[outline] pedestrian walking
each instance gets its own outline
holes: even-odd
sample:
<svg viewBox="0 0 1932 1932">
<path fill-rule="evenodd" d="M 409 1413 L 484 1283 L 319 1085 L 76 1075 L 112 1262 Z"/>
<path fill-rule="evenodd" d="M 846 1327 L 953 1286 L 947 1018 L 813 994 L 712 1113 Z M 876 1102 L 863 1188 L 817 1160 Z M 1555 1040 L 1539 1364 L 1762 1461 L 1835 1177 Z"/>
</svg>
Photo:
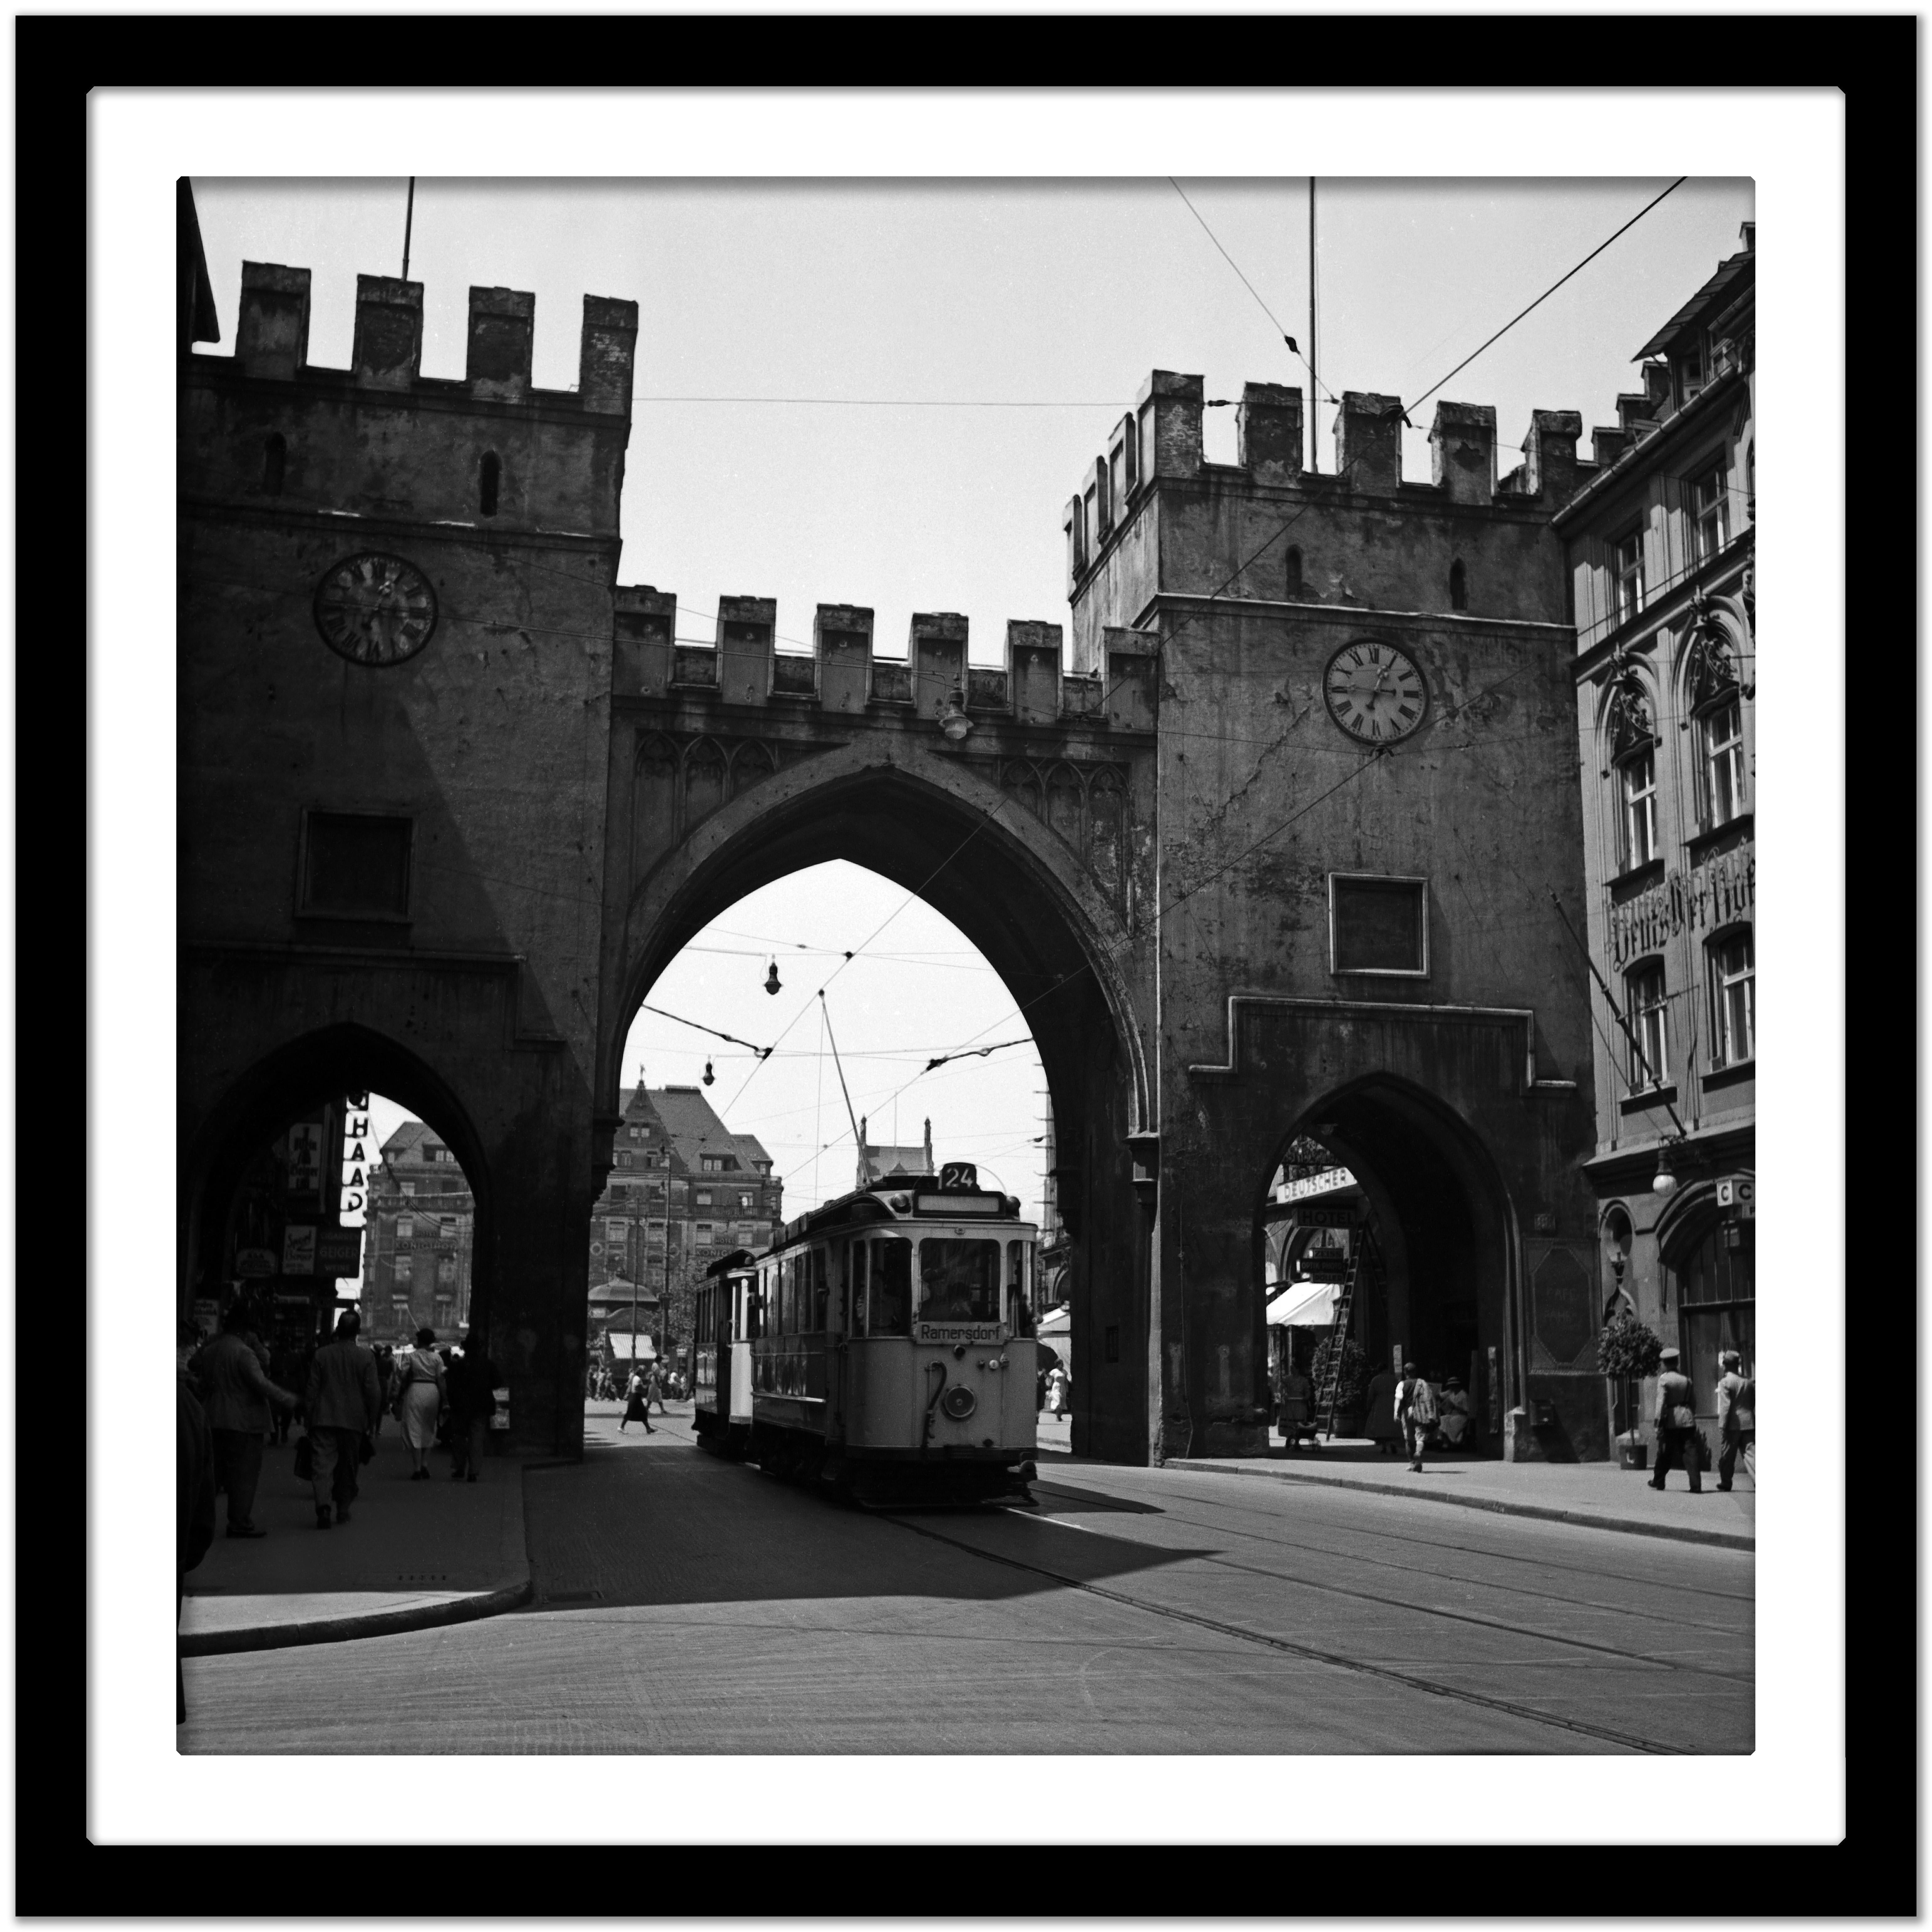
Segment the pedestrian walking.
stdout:
<svg viewBox="0 0 1932 1932">
<path fill-rule="evenodd" d="M 626 1388 L 625 1414 L 619 1425 L 622 1433 L 632 1420 L 642 1421 L 647 1432 L 655 1432 L 650 1422 L 644 1378 L 641 1372 L 634 1370 Z"/>
<path fill-rule="evenodd" d="M 1437 1408 L 1434 1393 L 1430 1384 L 1419 1375 L 1413 1362 L 1404 1362 L 1402 1380 L 1397 1384 L 1394 1400 L 1394 1415 L 1402 1431 L 1402 1438 L 1411 1459 L 1409 1466 L 1412 1470 L 1420 1473 L 1424 1468 L 1423 1453 L 1426 1438 L 1436 1421 Z"/>
<path fill-rule="evenodd" d="M 212 1437 L 212 1457 L 216 1480 L 226 1496 L 226 1534 L 235 1538 L 256 1538 L 266 1534 L 252 1523 L 252 1510 L 261 1474 L 265 1442 L 271 1427 L 272 1406 L 292 1409 L 298 1398 L 274 1382 L 263 1370 L 247 1335 L 247 1310 L 238 1301 L 224 1312 L 222 1332 L 201 1352 L 196 1365 L 199 1392 Z"/>
<path fill-rule="evenodd" d="M 440 1424 L 448 1406 L 447 1372 L 442 1358 L 436 1348 L 434 1330 L 425 1326 L 417 1331 L 415 1346 L 400 1357 L 397 1370 L 394 1408 L 413 1459 L 411 1480 L 429 1480 L 429 1456 L 436 1442 Z"/>
<path fill-rule="evenodd" d="M 664 1394 L 664 1376 L 657 1362 L 653 1360 L 646 1364 L 644 1374 L 644 1397 L 646 1412 L 652 1402 L 656 1402 L 660 1413 L 668 1414 Z"/>
<path fill-rule="evenodd" d="M 488 1424 L 496 1409 L 496 1366 L 484 1351 L 482 1336 L 473 1328 L 466 1336 L 461 1354 L 451 1364 L 448 1386 L 451 1420 L 450 1439 L 453 1454 L 452 1480 L 479 1480 Z"/>
<path fill-rule="evenodd" d="M 1396 1394 L 1400 1378 L 1393 1369 L 1385 1367 L 1370 1380 L 1366 1396 L 1366 1417 L 1365 1426 L 1368 1437 L 1376 1442 L 1379 1454 L 1391 1454 L 1399 1453 L 1403 1445 L 1403 1431 L 1396 1408 Z"/>
<path fill-rule="evenodd" d="M 1744 1456 L 1748 1471 L 1754 1482 L 1755 1380 L 1741 1373 L 1741 1357 L 1737 1350 L 1724 1350 L 1719 1357 L 1721 1374 L 1717 1385 L 1720 1443 L 1716 1489 L 1721 1492 L 1731 1490 L 1736 1463 L 1741 1452 Z"/>
<path fill-rule="evenodd" d="M 177 1625 L 184 1592 L 185 1574 L 199 1565 L 213 1541 L 216 1518 L 212 1434 L 205 1412 L 193 1391 L 185 1372 L 178 1368 L 177 1507 Z M 178 1651 L 177 1665 L 177 1723 L 184 1723 L 186 1716 L 184 1682 Z"/>
<path fill-rule="evenodd" d="M 380 1390 L 372 1355 L 356 1342 L 361 1318 L 352 1309 L 340 1316 L 332 1341 L 315 1352 L 307 1386 L 306 1405 L 312 1460 L 312 1481 L 318 1528 L 329 1528 L 332 1521 L 346 1524 L 350 1519 L 350 1505 L 358 1492 L 357 1474 L 364 1437 L 372 1437 L 380 1404 Z"/>
<path fill-rule="evenodd" d="M 1656 1426 L 1658 1452 L 1655 1471 L 1648 1485 L 1657 1490 L 1664 1490 L 1666 1474 L 1680 1460 L 1685 1468 L 1690 1493 L 1700 1492 L 1701 1480 L 1692 1385 L 1679 1370 L 1680 1352 L 1675 1347 L 1666 1347 L 1660 1352 Z"/>
<path fill-rule="evenodd" d="M 387 1345 L 376 1344 L 372 1351 L 378 1378 L 380 1402 L 375 1433 L 380 1437 L 382 1414 L 388 1410 L 392 1400 L 396 1374 L 393 1358 L 393 1350 Z"/>
<path fill-rule="evenodd" d="M 1048 1412 L 1056 1417 L 1066 1414 L 1068 1411 L 1071 1380 L 1064 1364 L 1056 1360 L 1047 1377 L 1047 1403 Z"/>
</svg>

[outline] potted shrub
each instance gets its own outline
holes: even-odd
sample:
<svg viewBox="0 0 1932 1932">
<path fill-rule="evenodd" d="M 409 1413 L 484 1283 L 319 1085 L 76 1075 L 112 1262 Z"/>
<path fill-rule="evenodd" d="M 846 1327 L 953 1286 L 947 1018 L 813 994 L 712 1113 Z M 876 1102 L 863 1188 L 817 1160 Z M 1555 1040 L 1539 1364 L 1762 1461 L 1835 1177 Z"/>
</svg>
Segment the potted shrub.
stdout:
<svg viewBox="0 0 1932 1932">
<path fill-rule="evenodd" d="M 1663 1345 L 1659 1336 L 1626 1307 L 1618 1308 L 1599 1333 L 1598 1349 L 1600 1370 L 1615 1386 L 1642 1380 L 1657 1373 Z M 1616 1438 L 1619 1464 L 1626 1469 L 1643 1470 L 1647 1464 L 1647 1446 L 1634 1426 Z"/>
<path fill-rule="evenodd" d="M 1335 1432 L 1340 1436 L 1354 1437 L 1362 1434 L 1365 1419 L 1367 1386 L 1370 1378 L 1370 1367 L 1360 1348 L 1350 1340 L 1341 1343 L 1341 1371 L 1337 1389 Z M 1315 1389 L 1320 1390 L 1334 1342 L 1332 1336 L 1317 1346 L 1313 1359 L 1311 1378 Z M 1318 1428 L 1326 1428 L 1327 1414 L 1318 1414 L 1315 1418 Z"/>
</svg>

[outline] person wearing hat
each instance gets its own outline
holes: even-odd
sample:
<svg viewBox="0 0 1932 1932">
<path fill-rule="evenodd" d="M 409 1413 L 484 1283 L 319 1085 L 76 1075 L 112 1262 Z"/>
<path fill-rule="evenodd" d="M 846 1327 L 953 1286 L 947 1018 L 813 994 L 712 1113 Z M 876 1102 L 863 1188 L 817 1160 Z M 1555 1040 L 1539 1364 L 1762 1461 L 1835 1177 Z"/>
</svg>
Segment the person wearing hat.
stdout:
<svg viewBox="0 0 1932 1932">
<path fill-rule="evenodd" d="M 1411 1457 L 1410 1469 L 1420 1473 L 1423 1468 L 1423 1450 L 1426 1438 L 1436 1421 L 1436 1405 L 1434 1393 L 1428 1382 L 1420 1376 L 1414 1362 L 1404 1362 L 1402 1378 L 1396 1386 L 1394 1400 L 1395 1414 L 1403 1430 L 1403 1438 Z"/>
<path fill-rule="evenodd" d="M 1736 1460 L 1741 1450 L 1745 1453 L 1748 1471 L 1754 1477 L 1754 1379 L 1742 1375 L 1740 1352 L 1732 1348 L 1722 1351 L 1718 1360 L 1721 1372 L 1717 1386 L 1720 1444 L 1716 1488 L 1720 1492 L 1731 1490 Z"/>
<path fill-rule="evenodd" d="M 1679 1369 L 1680 1352 L 1676 1347 L 1666 1346 L 1660 1352 L 1656 1426 L 1658 1451 L 1655 1470 L 1649 1486 L 1662 1491 L 1667 1472 L 1680 1460 L 1687 1473 L 1690 1493 L 1700 1493 L 1701 1484 L 1691 1384 Z"/>
<path fill-rule="evenodd" d="M 1460 1378 L 1452 1375 L 1444 1380 L 1438 1399 L 1439 1413 L 1437 1430 L 1438 1441 L 1445 1448 L 1460 1448 L 1468 1444 L 1472 1426 L 1468 1399 Z"/>
</svg>

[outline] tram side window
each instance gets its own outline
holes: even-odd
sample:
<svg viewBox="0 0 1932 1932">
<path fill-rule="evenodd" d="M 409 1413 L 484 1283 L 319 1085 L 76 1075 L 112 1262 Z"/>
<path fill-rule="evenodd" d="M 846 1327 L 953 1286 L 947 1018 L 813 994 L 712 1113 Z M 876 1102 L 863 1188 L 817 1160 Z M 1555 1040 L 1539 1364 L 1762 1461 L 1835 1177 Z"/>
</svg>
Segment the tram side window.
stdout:
<svg viewBox="0 0 1932 1932">
<path fill-rule="evenodd" d="M 808 1316 L 811 1333 L 822 1334 L 828 1327 L 828 1286 L 826 1249 L 814 1246 L 806 1258 L 809 1288 Z"/>
<path fill-rule="evenodd" d="M 866 1331 L 868 1244 L 862 1240 L 854 1240 L 847 1247 L 848 1293 L 848 1301 L 850 1318 L 850 1332 L 855 1336 L 862 1336 Z"/>
<path fill-rule="evenodd" d="M 876 1240 L 872 1245 L 868 1334 L 874 1336 L 905 1336 L 910 1334 L 910 1320 L 912 1248 L 910 1242 L 895 1239 Z"/>
<path fill-rule="evenodd" d="M 928 1238 L 920 1243 L 921 1298 L 918 1318 L 922 1322 L 961 1321 L 993 1323 L 999 1319 L 1000 1259 L 998 1243 L 988 1240 Z"/>
<path fill-rule="evenodd" d="M 1011 1322 L 1016 1336 L 1029 1338 L 1036 1334 L 1031 1304 L 1032 1284 L 1029 1278 L 1031 1243 L 1016 1239 L 1007 1243 L 1007 1276 Z"/>
</svg>

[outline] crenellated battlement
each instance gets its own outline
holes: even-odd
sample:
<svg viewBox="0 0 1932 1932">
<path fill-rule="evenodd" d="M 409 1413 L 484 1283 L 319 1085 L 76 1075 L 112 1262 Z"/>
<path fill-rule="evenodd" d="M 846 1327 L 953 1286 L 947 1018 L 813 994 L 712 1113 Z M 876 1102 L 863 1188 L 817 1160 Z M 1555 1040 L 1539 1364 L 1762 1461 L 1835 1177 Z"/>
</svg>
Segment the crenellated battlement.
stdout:
<svg viewBox="0 0 1932 1932">
<path fill-rule="evenodd" d="M 543 532 L 553 539 L 614 541 L 630 418 L 638 309 L 635 302 L 592 296 L 583 298 L 577 387 L 544 390 L 532 382 L 536 302 L 532 292 L 490 286 L 470 288 L 465 375 L 458 380 L 423 375 L 424 284 L 399 278 L 358 275 L 350 367 L 337 370 L 309 362 L 311 272 L 281 263 L 244 262 L 234 355 L 184 358 L 180 482 L 188 496 L 255 509 L 274 499 L 278 513 L 420 522 L 484 536 Z"/>
<path fill-rule="evenodd" d="M 1333 470 L 1311 474 L 1304 466 L 1304 397 L 1298 386 L 1246 382 L 1237 406 L 1238 455 L 1234 466 L 1209 464 L 1203 455 L 1202 412 L 1225 402 L 1206 398 L 1202 376 L 1156 370 L 1142 387 L 1133 411 L 1121 418 L 1108 438 L 1106 451 L 1083 476 L 1064 514 L 1071 596 L 1153 492 L 1164 484 L 1245 482 L 1252 486 L 1320 490 L 1328 501 L 1341 496 L 1391 496 L 1429 490 L 1456 506 L 1523 507 L 1526 497 L 1554 512 L 1577 487 L 1574 441 L 1581 434 L 1580 418 L 1570 412 L 1534 411 L 1522 464 L 1499 482 L 1496 474 L 1496 416 L 1492 406 L 1440 400 L 1430 428 L 1432 472 L 1426 484 L 1402 476 L 1401 431 L 1408 420 L 1399 396 L 1350 391 L 1341 396 L 1334 429 Z M 1652 410 L 1655 398 L 1621 398 Z"/>
<path fill-rule="evenodd" d="M 1004 664 L 994 668 L 968 662 L 969 620 L 961 613 L 914 613 L 903 658 L 878 656 L 874 651 L 874 613 L 870 608 L 822 603 L 815 608 L 810 652 L 779 649 L 776 600 L 740 596 L 719 598 L 716 642 L 706 646 L 676 641 L 675 595 L 649 586 L 618 586 L 614 592 L 616 692 L 618 697 L 718 702 L 766 710 L 940 722 L 963 716 L 969 728 L 1003 719 L 1022 724 L 1085 724 L 1112 731 L 1151 731 L 1158 706 L 1158 640 L 1150 633 L 1109 628 L 1106 639 L 1107 675 L 1062 673 L 1063 626 L 1039 620 L 1012 620 L 1007 624 Z"/>
<path fill-rule="evenodd" d="M 585 295 L 580 333 L 579 380 L 574 390 L 540 390 L 532 385 L 536 299 L 533 292 L 473 286 L 470 289 L 466 374 L 460 382 L 422 376 L 424 284 L 384 276 L 358 274 L 351 364 L 346 371 L 310 364 L 308 359 L 311 271 L 279 264 L 244 262 L 234 371 L 253 379 L 334 380 L 359 389 L 410 392 L 422 388 L 441 397 L 466 394 L 480 402 L 562 406 L 601 415 L 629 413 L 639 307 L 632 301 Z M 222 367 L 221 358 L 197 356 L 196 366 Z"/>
</svg>

